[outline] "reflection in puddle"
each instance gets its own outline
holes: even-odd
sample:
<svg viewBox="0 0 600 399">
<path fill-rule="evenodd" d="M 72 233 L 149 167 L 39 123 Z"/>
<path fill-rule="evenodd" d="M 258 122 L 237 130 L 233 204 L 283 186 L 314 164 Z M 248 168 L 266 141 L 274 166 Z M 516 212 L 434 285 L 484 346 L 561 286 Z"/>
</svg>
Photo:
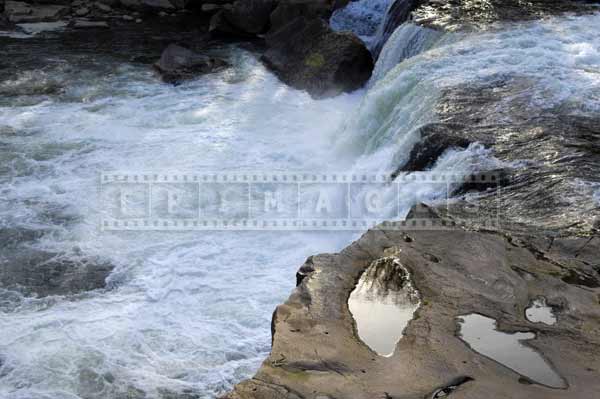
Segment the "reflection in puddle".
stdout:
<svg viewBox="0 0 600 399">
<path fill-rule="evenodd" d="M 565 382 L 535 350 L 522 344 L 520 341 L 533 339 L 537 336 L 533 333 L 520 333 L 510 334 L 496 331 L 496 320 L 477 314 L 472 314 L 459 317 L 460 325 L 460 336 L 473 350 L 498 362 L 537 383 L 556 388 L 566 388 Z"/>
<path fill-rule="evenodd" d="M 391 356 L 394 352 L 396 344 L 401 337 L 404 329 L 420 305 L 419 294 L 412 284 L 408 270 L 402 266 L 396 258 L 386 257 L 373 262 L 362 275 L 356 287 L 352 292 L 348 301 L 349 309 L 355 320 L 358 334 L 362 341 L 381 356 Z"/>
<path fill-rule="evenodd" d="M 549 325 L 554 325 L 556 322 L 556 318 L 551 307 L 547 305 L 545 298 L 542 297 L 534 300 L 531 306 L 526 309 L 525 313 L 527 320 L 536 323 L 543 323 Z"/>
</svg>

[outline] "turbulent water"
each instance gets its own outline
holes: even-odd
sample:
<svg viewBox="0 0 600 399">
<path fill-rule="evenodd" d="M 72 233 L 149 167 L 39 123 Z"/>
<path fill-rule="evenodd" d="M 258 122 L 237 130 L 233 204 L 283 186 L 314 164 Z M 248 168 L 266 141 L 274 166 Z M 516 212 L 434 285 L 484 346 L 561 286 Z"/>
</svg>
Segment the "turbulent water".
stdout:
<svg viewBox="0 0 600 399">
<path fill-rule="evenodd" d="M 231 69 L 175 87 L 160 83 L 149 66 L 130 62 L 115 50 L 100 49 L 73 50 L 55 40 L 46 43 L 40 33 L 33 39 L 0 39 L 14 65 L 3 65 L 0 86 L 0 227 L 45 231 L 40 239 L 26 245 L 76 256 L 97 257 L 117 266 L 109 278 L 109 289 L 70 297 L 28 298 L 2 291 L 0 322 L 0 397 L 9 399 L 139 397 L 165 397 L 174 392 L 212 398 L 254 372 L 269 350 L 271 312 L 293 288 L 295 270 L 309 254 L 340 250 L 356 233 L 296 232 L 279 233 L 267 232 L 100 232 L 99 172 L 115 170 L 153 171 L 292 170 L 360 170 L 390 172 L 404 161 L 418 136 L 414 129 L 432 119 L 431 111 L 441 88 L 474 80 L 482 81 L 498 74 L 522 74 L 541 77 L 537 102 L 569 101 L 588 113 L 599 109 L 600 64 L 598 27 L 600 15 L 510 26 L 484 34 L 454 34 L 443 37 L 433 48 L 392 68 L 367 90 L 319 101 L 283 85 L 260 64 L 252 53 L 235 47 L 216 49 L 234 64 Z M 474 145 L 467 150 L 446 152 L 434 168 L 466 171 L 497 166 L 486 150 Z M 384 52 L 406 52 L 401 42 Z M 422 197 L 435 198 L 437 193 L 423 187 Z M 408 194 L 402 204 L 406 209 L 415 199 Z M 394 59 L 395 55 L 383 53 L 382 60 Z"/>
</svg>

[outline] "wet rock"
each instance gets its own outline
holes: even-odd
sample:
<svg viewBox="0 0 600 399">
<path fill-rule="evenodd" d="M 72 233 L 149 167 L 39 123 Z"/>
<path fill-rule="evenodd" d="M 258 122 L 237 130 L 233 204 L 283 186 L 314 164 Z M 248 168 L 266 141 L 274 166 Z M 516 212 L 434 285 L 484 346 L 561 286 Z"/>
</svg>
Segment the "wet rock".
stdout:
<svg viewBox="0 0 600 399">
<path fill-rule="evenodd" d="M 14 23 L 52 22 L 58 20 L 67 14 L 69 10 L 68 7 L 57 5 L 31 5 L 23 2 L 7 1 L 5 4 L 5 13 L 10 21 Z"/>
<path fill-rule="evenodd" d="M 567 0 L 562 1 L 556 0 L 538 0 L 525 2 L 520 0 L 490 0 L 484 1 L 462 0 L 455 0 L 449 2 L 434 0 L 419 1 L 419 6 L 413 13 L 413 20 L 421 25 L 449 30 L 483 28 L 494 22 L 505 21 L 518 21 L 538 19 L 549 16 L 568 12 L 585 13 L 593 12 L 599 10 L 598 5 L 591 1 Z"/>
<path fill-rule="evenodd" d="M 171 43 L 164 51 L 159 61 L 154 64 L 155 68 L 159 71 L 164 81 L 170 83 L 178 83 L 186 79 L 190 79 L 199 75 L 218 71 L 226 67 L 227 63 L 223 60 L 202 55 L 193 52 L 183 47 Z"/>
<path fill-rule="evenodd" d="M 334 398 L 404 398 L 479 397 L 483 395 L 495 398 L 536 399 L 593 398 L 600 388 L 600 382 L 594 374 L 581 371 L 600 366 L 600 346 L 597 295 L 594 289 L 581 287 L 562 281 L 562 264 L 583 266 L 573 253 L 557 249 L 557 253 L 542 255 L 535 249 L 539 242 L 547 242 L 550 238 L 539 232 L 533 235 L 509 231 L 490 231 L 457 226 L 431 230 L 416 229 L 410 232 L 411 242 L 406 242 L 406 231 L 373 229 L 338 254 L 324 254 L 310 257 L 300 274 L 310 271 L 310 278 L 303 278 L 285 303 L 277 307 L 273 319 L 273 341 L 271 353 L 254 378 L 240 383 L 225 397 L 230 399 L 271 398 L 313 398 L 319 395 Z M 421 294 L 423 304 L 408 326 L 393 355 L 386 357 L 376 356 L 357 338 L 355 326 L 347 305 L 348 298 L 359 277 L 371 264 L 392 255 L 410 271 L 415 286 Z M 552 295 L 559 291 L 570 308 L 560 315 L 570 320 L 551 326 L 539 326 L 540 332 L 527 342 L 556 368 L 556 372 L 568 380 L 569 390 L 543 388 L 535 382 L 524 385 L 519 374 L 472 350 L 456 336 L 458 328 L 456 317 L 462 314 L 477 313 L 498 320 L 498 330 L 508 334 L 531 329 L 523 314 L 532 297 Z M 520 265 L 524 272 L 539 277 L 524 280 L 510 265 Z M 440 260 L 436 262 L 424 262 L 424 254 L 433 254 Z M 591 240 L 589 250 L 600 251 L 600 241 Z M 431 210 L 437 219 L 446 219 L 438 208 Z"/>
<path fill-rule="evenodd" d="M 421 140 L 412 148 L 410 155 L 409 161 L 402 167 L 402 171 L 420 171 L 425 170 L 433 165 L 438 158 L 447 150 L 453 148 L 466 148 L 474 141 L 462 134 L 456 134 L 454 129 L 467 130 L 462 126 L 457 126 L 446 124 L 444 125 L 435 123 L 426 125 L 420 129 Z"/>
<path fill-rule="evenodd" d="M 263 62 L 276 73 L 279 78 L 286 83 L 296 88 L 305 90 L 315 97 L 328 97 L 355 90 L 361 87 L 370 77 L 373 67 L 371 55 L 362 42 L 351 33 L 341 33 L 332 31 L 326 23 L 320 19 L 307 20 L 301 17 L 294 20 L 281 29 L 267 37 L 268 49 L 262 57 Z"/>
<path fill-rule="evenodd" d="M 0 255 L 0 285 L 4 288 L 19 291 L 26 295 L 34 295 L 40 297 L 55 295 L 66 295 L 103 288 L 106 286 L 106 279 L 114 267 L 108 263 L 92 259 L 77 257 L 71 257 L 64 254 L 32 249 L 21 246 L 18 250 Z"/>
<path fill-rule="evenodd" d="M 420 129 L 422 139 L 414 147 L 407 162 L 399 167 L 398 171 L 426 170 L 447 150 L 464 148 L 473 143 L 478 143 L 489 149 L 494 157 L 511 165 L 498 173 L 500 180 L 496 186 L 477 185 L 487 191 L 478 198 L 479 212 L 490 212 L 501 214 L 504 222 L 521 224 L 525 228 L 564 228 L 586 231 L 593 229 L 593 224 L 600 216 L 600 210 L 586 186 L 573 184 L 578 181 L 600 184 L 600 119 L 596 116 L 579 115 L 561 107 L 542 110 L 533 108 L 532 88 L 538 83 L 530 78 L 501 76 L 482 84 L 468 84 L 446 89 L 442 93 L 435 108 L 435 118 L 438 122 L 426 125 Z M 463 212 L 458 204 L 452 211 L 458 213 Z M 519 162 L 525 159 L 529 162 Z"/>
</svg>

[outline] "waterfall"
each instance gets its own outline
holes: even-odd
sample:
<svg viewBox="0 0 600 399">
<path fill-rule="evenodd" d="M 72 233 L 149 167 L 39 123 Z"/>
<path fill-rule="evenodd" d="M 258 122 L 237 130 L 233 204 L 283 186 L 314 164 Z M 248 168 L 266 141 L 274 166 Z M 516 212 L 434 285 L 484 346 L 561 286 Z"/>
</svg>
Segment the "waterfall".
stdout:
<svg viewBox="0 0 600 399">
<path fill-rule="evenodd" d="M 418 0 L 392 0 L 389 4 L 383 19 L 379 25 L 375 38 L 370 48 L 375 57 L 377 57 L 390 36 L 391 36 L 396 29 L 405 22 L 409 20 L 410 14 L 415 7 Z"/>
<path fill-rule="evenodd" d="M 443 34 L 434 30 L 415 25 L 411 23 L 405 23 L 396 29 L 384 45 L 378 58 L 368 87 L 370 87 L 383 77 L 395 66 L 404 60 L 419 54 L 432 46 Z"/>
</svg>

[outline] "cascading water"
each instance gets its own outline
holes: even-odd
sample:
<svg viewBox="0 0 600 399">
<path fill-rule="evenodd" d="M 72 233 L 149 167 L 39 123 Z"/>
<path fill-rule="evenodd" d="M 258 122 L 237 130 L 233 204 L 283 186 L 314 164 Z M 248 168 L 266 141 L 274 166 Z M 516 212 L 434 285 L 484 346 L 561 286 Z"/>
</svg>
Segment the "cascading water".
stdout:
<svg viewBox="0 0 600 399">
<path fill-rule="evenodd" d="M 42 399 L 170 397 L 174 391 L 209 398 L 224 392 L 237 382 L 253 374 L 269 350 L 269 321 L 273 308 L 289 294 L 295 270 L 309 254 L 337 251 L 357 235 L 352 233 L 300 232 L 280 233 L 258 232 L 99 232 L 98 172 L 112 170 L 325 170 L 330 169 L 389 173 L 403 163 L 418 137 L 418 127 L 435 119 L 434 110 L 440 90 L 457 85 L 482 82 L 502 74 L 535 77 L 535 106 L 546 108 L 564 105 L 585 112 L 600 110 L 600 55 L 598 51 L 600 14 L 509 26 L 490 33 L 450 34 L 430 49 L 393 66 L 406 53 L 390 43 L 381 54 L 378 77 L 369 90 L 318 101 L 277 81 L 251 54 L 235 48 L 227 50 L 234 65 L 230 70 L 174 87 L 159 83 L 149 68 L 95 53 L 94 62 L 84 63 L 79 54 L 65 54 L 42 41 L 28 40 L 40 47 L 40 65 L 22 66 L 19 72 L 0 81 L 1 228 L 41 230 L 42 238 L 26 245 L 76 256 L 81 253 L 106 259 L 117 267 L 109 278 L 109 290 L 64 297 L 30 298 L 0 289 L 0 398 Z M 487 150 L 475 145 L 461 151 L 451 150 L 439 158 L 433 169 L 467 172 L 496 166 Z M 417 184 L 407 187 L 401 196 L 405 210 L 414 202 L 414 191 L 423 190 L 421 198 L 436 198 L 440 193 Z M 12 57 L 22 57 L 19 47 L 13 44 Z M 405 26 L 398 39 L 416 28 Z M 425 41 L 415 40 L 415 48 L 426 48 Z"/>
<path fill-rule="evenodd" d="M 371 86 L 381 79 L 393 68 L 404 60 L 417 55 L 434 45 L 435 41 L 444 36 L 441 32 L 426 28 L 410 23 L 405 23 L 396 29 L 386 42 L 377 61 L 368 86 Z"/>
</svg>

